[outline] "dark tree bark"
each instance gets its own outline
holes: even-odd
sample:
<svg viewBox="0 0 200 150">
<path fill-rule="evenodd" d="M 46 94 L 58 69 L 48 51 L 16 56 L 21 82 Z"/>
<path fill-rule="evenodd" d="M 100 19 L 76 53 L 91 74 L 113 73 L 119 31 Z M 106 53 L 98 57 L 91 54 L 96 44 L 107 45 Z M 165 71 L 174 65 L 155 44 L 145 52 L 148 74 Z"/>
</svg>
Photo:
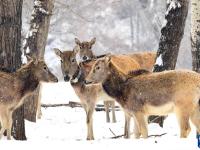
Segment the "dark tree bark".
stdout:
<svg viewBox="0 0 200 150">
<path fill-rule="evenodd" d="M 30 28 L 26 38 L 24 42 L 23 49 L 26 54 L 29 53 L 29 55 L 33 56 L 34 57 L 40 58 L 40 59 L 44 57 L 44 53 L 46 44 L 49 27 L 50 21 L 50 19 L 54 5 L 54 0 L 34 0 L 34 9 L 31 18 L 30 24 Z M 39 87 L 38 87 L 35 93 L 31 96 L 27 98 L 27 102 L 25 104 L 25 118 L 29 120 L 30 121 L 36 122 L 36 117 L 38 106 L 39 104 L 40 106 L 40 92 Z"/>
<path fill-rule="evenodd" d="M 177 59 L 180 45 L 182 39 L 184 34 L 185 23 L 188 12 L 188 10 L 189 0 L 170 0 L 167 4 L 167 10 L 165 16 L 165 22 L 166 24 L 162 27 L 161 31 L 161 35 L 160 39 L 159 46 L 157 53 L 156 63 L 155 63 L 153 71 L 158 72 L 166 70 L 171 70 L 175 69 Z M 155 120 L 152 122 L 156 122 L 160 124 L 160 126 L 163 126 L 163 123 L 164 117 L 158 117 L 152 116 L 154 117 L 150 117 L 150 121 Z"/>
<path fill-rule="evenodd" d="M 192 58 L 192 64 L 193 70 L 199 73 L 200 73 L 200 1 L 198 0 L 192 0 L 191 7 L 191 13 L 192 11 L 191 16 L 191 47 L 192 49 L 191 48 Z"/>
<path fill-rule="evenodd" d="M 7 71 L 8 72 L 12 72 L 19 68 L 21 65 L 21 49 L 20 51 L 21 43 L 21 22 L 22 8 L 23 0 L 1 0 L 0 3 L 0 66 L 1 70 Z M 26 140 L 25 131 L 24 119 L 24 115 L 23 106 L 22 106 L 14 112 L 13 117 L 13 123 L 12 134 L 15 139 L 20 140 Z"/>
</svg>

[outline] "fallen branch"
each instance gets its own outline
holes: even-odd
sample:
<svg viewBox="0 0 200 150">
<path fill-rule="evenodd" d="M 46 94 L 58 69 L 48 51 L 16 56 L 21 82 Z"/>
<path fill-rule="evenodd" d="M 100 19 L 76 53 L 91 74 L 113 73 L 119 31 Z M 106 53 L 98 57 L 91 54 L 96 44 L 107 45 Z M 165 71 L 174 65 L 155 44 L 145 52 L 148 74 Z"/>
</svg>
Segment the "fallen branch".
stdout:
<svg viewBox="0 0 200 150">
<path fill-rule="evenodd" d="M 73 108 L 78 107 L 82 108 L 82 107 L 81 103 L 77 102 L 69 101 L 69 103 L 67 104 L 41 104 L 41 107 L 47 108 L 48 107 L 60 107 L 64 106 Z M 105 109 L 104 105 L 100 104 L 97 104 L 95 108 L 96 111 L 105 111 Z M 120 110 L 119 106 L 115 106 L 115 111 L 120 111 Z"/>
<path fill-rule="evenodd" d="M 147 137 L 160 137 L 167 134 L 168 133 L 162 133 L 162 134 L 150 135 Z"/>
<path fill-rule="evenodd" d="M 80 103 L 76 102 L 73 102 L 71 101 L 67 104 L 41 104 L 41 106 L 46 108 L 49 107 L 54 107 L 67 106 L 72 108 L 77 107 L 82 107 Z"/>
<path fill-rule="evenodd" d="M 149 134 L 148 138 L 151 137 L 160 137 L 167 134 L 168 133 L 161 133 L 163 134 L 150 135 Z M 124 137 L 124 134 L 120 135 L 119 135 L 111 137 L 111 139 L 115 139 L 119 138 Z M 110 128 L 109 128 L 112 133 L 114 134 Z M 132 132 L 131 135 L 133 134 Z"/>
</svg>

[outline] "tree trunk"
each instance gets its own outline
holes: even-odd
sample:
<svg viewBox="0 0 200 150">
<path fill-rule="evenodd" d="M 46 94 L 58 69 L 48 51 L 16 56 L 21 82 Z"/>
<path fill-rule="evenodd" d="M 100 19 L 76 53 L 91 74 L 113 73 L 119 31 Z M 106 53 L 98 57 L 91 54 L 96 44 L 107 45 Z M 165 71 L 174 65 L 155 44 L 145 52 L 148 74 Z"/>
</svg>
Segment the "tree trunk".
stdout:
<svg viewBox="0 0 200 150">
<path fill-rule="evenodd" d="M 199 73 L 200 73 L 200 0 L 192 0 L 191 7 L 191 46 L 192 50 L 191 48 L 192 58 L 192 64 L 193 70 Z"/>
<path fill-rule="evenodd" d="M 28 54 L 34 57 L 41 58 L 45 57 L 44 56 L 44 53 L 46 44 L 49 27 L 50 21 L 50 19 L 54 5 L 54 0 L 34 0 L 34 9 L 32 15 L 30 24 L 30 28 L 25 40 L 23 44 L 23 49 L 25 53 L 25 54 L 30 53 Z M 39 91 L 40 88 L 38 87 L 35 93 L 31 96 L 30 96 L 25 104 L 25 118 L 31 121 L 36 122 L 36 117 L 38 105 L 40 105 L 40 101 L 38 97 L 40 90 Z"/>
<path fill-rule="evenodd" d="M 131 38 L 131 50 L 135 49 L 134 48 L 134 31 L 133 18 L 132 14 L 130 14 L 130 24 Z"/>
<path fill-rule="evenodd" d="M 21 66 L 21 49 L 20 51 L 21 43 L 21 26 L 22 22 L 21 18 L 22 12 L 22 6 L 23 0 L 1 0 L 0 3 L 0 68 L 5 71 L 9 72 L 13 72 Z M 14 112 L 13 117 L 13 124 L 12 133 L 14 138 L 18 140 L 24 140 L 26 139 L 25 132 L 24 117 L 23 106 L 22 106 Z"/>
<path fill-rule="evenodd" d="M 158 72 L 166 70 L 170 70 L 175 69 L 177 59 L 180 45 L 182 39 L 184 34 L 185 23 L 188 12 L 188 8 L 189 0 L 168 0 L 167 6 L 167 10 L 165 16 L 165 24 L 162 28 L 161 30 L 161 34 L 158 51 L 157 52 L 157 56 L 153 71 Z M 158 119 L 155 119 L 155 115 L 154 117 L 150 117 L 150 121 L 155 120 L 152 122 L 156 122 L 160 124 L 160 126 L 163 126 L 163 123 L 164 117 L 158 117 Z"/>
</svg>

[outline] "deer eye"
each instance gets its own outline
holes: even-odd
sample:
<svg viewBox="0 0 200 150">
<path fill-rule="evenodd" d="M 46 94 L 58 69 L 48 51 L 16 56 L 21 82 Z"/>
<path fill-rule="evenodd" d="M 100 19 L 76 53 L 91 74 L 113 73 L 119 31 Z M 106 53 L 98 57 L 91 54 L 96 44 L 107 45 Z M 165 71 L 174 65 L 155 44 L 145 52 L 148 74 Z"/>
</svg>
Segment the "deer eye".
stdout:
<svg viewBox="0 0 200 150">
<path fill-rule="evenodd" d="M 44 66 L 44 70 L 47 70 L 47 68 L 48 67 Z"/>
<path fill-rule="evenodd" d="M 96 70 L 99 70 L 101 68 L 98 66 L 97 65 Z"/>
<path fill-rule="evenodd" d="M 75 62 L 75 61 L 74 57 L 71 61 L 71 62 Z"/>
</svg>

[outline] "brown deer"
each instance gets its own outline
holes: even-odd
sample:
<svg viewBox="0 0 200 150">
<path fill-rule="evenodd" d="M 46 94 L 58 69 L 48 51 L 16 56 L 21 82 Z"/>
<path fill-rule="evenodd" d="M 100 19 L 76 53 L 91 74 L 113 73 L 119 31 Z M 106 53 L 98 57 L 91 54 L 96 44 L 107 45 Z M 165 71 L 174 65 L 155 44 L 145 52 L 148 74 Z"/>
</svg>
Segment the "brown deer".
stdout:
<svg viewBox="0 0 200 150">
<path fill-rule="evenodd" d="M 0 136 L 1 139 L 5 130 L 7 131 L 7 139 L 10 140 L 11 138 L 12 116 L 13 112 L 24 103 L 24 99 L 29 95 L 34 92 L 34 91 L 37 87 L 38 86 L 40 81 L 47 82 L 56 82 L 58 81 L 56 77 L 50 72 L 47 66 L 43 60 L 39 60 L 33 59 L 35 60 L 30 60 L 29 63 L 23 66 L 15 72 L 11 73 L 4 72 L 0 72 L 0 82 L 1 86 L 0 91 L 0 121 L 1 125 Z"/>
<path fill-rule="evenodd" d="M 64 77 L 65 82 L 70 80 L 71 84 L 79 98 L 80 98 L 81 103 L 86 113 L 87 133 L 87 140 L 92 140 L 94 139 L 93 132 L 93 122 L 92 117 L 94 110 L 97 101 L 102 100 L 114 101 L 114 99 L 107 95 L 104 91 L 101 84 L 94 85 L 90 86 L 85 86 L 85 77 L 89 72 L 91 68 L 95 61 L 91 61 L 87 63 L 81 63 L 79 66 L 76 60 L 76 52 L 74 51 L 66 51 L 62 52 L 58 49 L 54 49 L 55 53 L 61 58 L 61 67 Z M 138 64 L 127 56 L 114 56 L 112 57 L 113 61 L 117 61 L 117 65 L 119 65 L 124 66 L 122 71 L 127 74 L 130 70 L 139 68 L 139 64 Z"/>
<path fill-rule="evenodd" d="M 93 38 L 89 41 L 85 41 L 81 42 L 79 39 L 75 38 L 75 41 L 76 45 L 74 48 L 77 54 L 76 55 L 76 59 L 78 63 L 98 58 L 96 57 L 93 52 L 92 47 L 95 43 L 96 42 L 96 38 Z M 140 68 L 149 70 L 150 71 L 151 71 L 155 62 L 156 54 L 155 52 L 136 52 L 138 53 L 134 53 L 126 54 L 124 55 L 129 57 L 129 59 L 131 58 L 135 61 L 140 65 Z M 114 106 L 115 108 L 115 102 L 113 101 L 104 101 L 105 108 L 106 112 L 106 120 L 108 121 L 110 120 L 109 113 L 109 104 L 112 108 L 113 120 L 116 120 Z M 129 129 L 130 119 L 127 115 L 126 117 L 125 126 L 125 134 L 124 132 L 125 138 L 129 138 Z M 116 63 L 117 65 L 118 61 L 117 59 L 123 55 L 119 54 L 121 55 L 114 55 L 118 57 L 112 58 L 113 61 L 115 58 L 115 65 Z M 127 66 L 125 65 L 121 65 L 121 67 L 119 62 L 118 66 L 119 67 L 124 69 L 124 66 Z M 128 67 L 128 71 L 130 71 L 129 69 Z M 132 69 L 134 69 L 133 67 Z"/>
<path fill-rule="evenodd" d="M 176 114 L 180 127 L 180 137 L 186 138 L 190 132 L 190 128 L 189 119 L 194 124 L 199 134 L 200 132 L 200 105 L 199 101 L 200 97 L 200 75 L 196 72 L 185 70 L 175 70 L 167 71 L 156 73 L 151 73 L 147 71 L 133 71 L 128 75 L 127 75 L 120 71 L 118 67 L 113 63 L 110 56 L 97 60 L 93 66 L 89 74 L 86 78 L 86 84 L 92 84 L 102 83 L 102 85 L 107 94 L 114 98 L 121 106 L 124 109 L 125 113 L 130 115 L 134 117 L 137 123 L 138 131 L 136 137 L 140 138 L 140 134 L 145 138 L 149 137 L 148 136 L 147 124 L 146 117 L 150 115 L 166 115 L 172 112 Z"/>
</svg>

